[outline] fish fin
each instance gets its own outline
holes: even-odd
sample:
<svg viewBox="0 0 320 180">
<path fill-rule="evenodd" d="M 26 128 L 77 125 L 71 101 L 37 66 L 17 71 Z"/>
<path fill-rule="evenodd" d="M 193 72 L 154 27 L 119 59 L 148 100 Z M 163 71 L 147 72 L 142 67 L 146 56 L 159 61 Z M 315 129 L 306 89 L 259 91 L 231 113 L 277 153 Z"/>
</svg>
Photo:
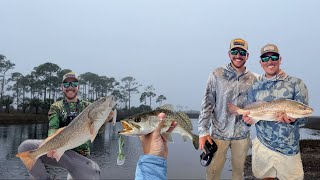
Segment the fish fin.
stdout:
<svg viewBox="0 0 320 180">
<path fill-rule="evenodd" d="M 173 110 L 173 106 L 170 104 L 166 104 L 162 106 L 157 109 L 160 109 L 172 111 Z"/>
<path fill-rule="evenodd" d="M 90 139 L 91 143 L 94 141 L 98 133 L 97 131 L 95 134 L 91 135 Z"/>
<path fill-rule="evenodd" d="M 199 136 L 194 134 L 192 134 L 192 141 L 195 148 L 197 151 L 199 148 Z"/>
<path fill-rule="evenodd" d="M 171 134 L 172 133 L 168 133 L 164 132 L 166 133 L 162 133 L 162 137 L 169 142 L 173 143 L 174 142 L 172 137 Z"/>
<path fill-rule="evenodd" d="M 49 157 L 53 157 L 56 152 L 56 150 L 50 150 L 52 151 L 48 151 L 47 156 Z"/>
<path fill-rule="evenodd" d="M 93 122 L 90 127 L 90 135 L 92 136 L 94 134 L 95 130 L 95 123 Z"/>
<path fill-rule="evenodd" d="M 23 162 L 29 171 L 30 171 L 36 162 L 37 159 L 33 157 L 32 158 L 31 151 L 25 151 L 27 152 L 22 152 L 17 154 L 16 156 L 20 158 Z"/>
<path fill-rule="evenodd" d="M 64 151 L 59 150 L 61 151 L 57 150 L 52 150 L 47 153 L 48 154 L 52 155 L 48 157 L 52 157 L 55 158 L 57 162 L 59 161 L 64 153 Z"/>
<path fill-rule="evenodd" d="M 63 128 L 60 128 L 55 132 L 46 138 L 39 146 L 40 148 L 42 146 L 50 140 L 61 132 L 65 127 L 61 127 Z"/>
<path fill-rule="evenodd" d="M 227 103 L 228 109 L 231 114 L 235 115 L 239 115 L 242 113 L 239 113 L 239 109 L 240 111 L 241 109 L 235 105 L 231 103 Z"/>
<path fill-rule="evenodd" d="M 189 117 L 186 113 L 182 112 L 177 112 L 177 115 L 186 123 L 183 123 L 187 125 L 187 128 L 186 129 L 190 131 L 194 130 L 193 129 L 193 126 L 191 121 Z"/>
<path fill-rule="evenodd" d="M 91 136 L 90 137 L 91 143 L 94 141 L 98 133 L 99 132 L 97 126 L 96 128 L 96 124 L 97 123 L 93 122 L 90 127 L 90 134 Z M 99 121 L 100 120 L 96 121 L 99 122 Z"/>
<path fill-rule="evenodd" d="M 114 112 L 113 117 L 112 123 L 114 127 L 116 123 L 117 114 L 117 110 L 116 109 L 112 112 Z"/>
<path fill-rule="evenodd" d="M 189 137 L 187 135 L 183 135 L 182 138 L 185 143 Z"/>
</svg>

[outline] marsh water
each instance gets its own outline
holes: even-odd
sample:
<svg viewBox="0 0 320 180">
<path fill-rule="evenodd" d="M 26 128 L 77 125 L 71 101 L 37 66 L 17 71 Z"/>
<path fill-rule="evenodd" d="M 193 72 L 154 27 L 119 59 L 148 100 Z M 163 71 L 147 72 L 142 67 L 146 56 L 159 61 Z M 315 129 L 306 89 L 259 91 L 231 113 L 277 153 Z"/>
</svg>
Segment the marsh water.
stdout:
<svg viewBox="0 0 320 180">
<path fill-rule="evenodd" d="M 118 141 L 119 137 L 117 133 L 121 128 L 118 122 L 114 128 L 110 123 L 107 125 L 104 133 L 99 135 L 93 143 L 91 149 L 92 159 L 99 164 L 101 171 L 102 179 L 134 179 L 135 170 L 138 159 L 142 152 L 141 146 L 138 137 L 124 137 L 125 141 L 124 148 L 123 150 L 126 158 L 125 162 L 122 166 L 117 165 Z M 27 139 L 44 139 L 47 135 L 47 124 L 24 124 L 22 125 L 4 125 L 0 126 L 0 179 L 30 179 L 30 178 L 26 169 L 22 162 L 16 157 L 17 149 L 20 143 Z M 199 158 L 201 152 L 194 149 L 191 141 L 184 142 L 180 136 L 174 134 L 173 138 L 175 142 L 169 144 L 168 171 L 168 179 L 205 179 L 205 168 L 200 165 Z M 49 173 L 56 179 L 66 179 L 68 173 L 64 169 L 55 167 L 48 167 Z M 307 129 L 301 129 L 301 135 L 302 139 L 319 139 L 320 132 Z M 231 179 L 231 170 L 230 151 L 228 155 L 222 175 L 221 179 Z M 194 133 L 197 129 L 197 120 L 193 118 Z M 254 129 L 252 132 L 251 136 L 254 136 Z"/>
</svg>

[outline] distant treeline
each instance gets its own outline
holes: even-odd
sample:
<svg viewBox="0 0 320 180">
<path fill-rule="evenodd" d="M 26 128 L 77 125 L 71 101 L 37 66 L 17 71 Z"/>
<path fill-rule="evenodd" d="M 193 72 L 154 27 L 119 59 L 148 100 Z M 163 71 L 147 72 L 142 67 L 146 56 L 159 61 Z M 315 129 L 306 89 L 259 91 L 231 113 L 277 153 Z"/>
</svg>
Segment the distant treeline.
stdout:
<svg viewBox="0 0 320 180">
<path fill-rule="evenodd" d="M 10 113 L 46 113 L 52 103 L 64 97 L 60 89 L 63 75 L 71 71 L 71 69 L 63 69 L 56 64 L 48 62 L 34 67 L 32 71 L 28 74 L 22 74 L 19 72 L 14 72 L 15 64 L 6 58 L 6 56 L 0 54 L 0 112 Z M 138 94 L 139 102 L 143 105 L 152 107 L 152 102 L 155 101 L 160 107 L 167 98 L 161 94 L 158 95 L 153 85 L 148 85 L 143 88 L 141 84 L 133 77 L 129 76 L 123 78 L 119 81 L 112 77 L 104 75 L 100 75 L 91 72 L 87 72 L 79 75 L 80 86 L 79 97 L 92 102 L 100 97 L 106 96 L 111 94 L 114 95 L 117 100 L 119 106 L 118 108 L 122 110 L 130 110 L 131 108 L 132 95 Z"/>
<path fill-rule="evenodd" d="M 199 113 L 185 113 L 187 114 L 189 118 L 194 119 L 198 119 L 199 117 Z"/>
</svg>

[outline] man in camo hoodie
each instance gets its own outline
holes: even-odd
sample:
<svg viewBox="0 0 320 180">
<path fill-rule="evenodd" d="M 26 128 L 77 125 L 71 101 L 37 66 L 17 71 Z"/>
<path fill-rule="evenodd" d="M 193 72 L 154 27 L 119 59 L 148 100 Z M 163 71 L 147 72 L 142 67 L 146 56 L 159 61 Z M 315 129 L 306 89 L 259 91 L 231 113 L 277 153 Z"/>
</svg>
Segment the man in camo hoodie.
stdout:
<svg viewBox="0 0 320 180">
<path fill-rule="evenodd" d="M 238 38 L 231 41 L 228 53 L 231 62 L 224 66 L 216 69 L 210 73 L 202 103 L 202 108 L 198 123 L 199 141 L 200 148 L 202 150 L 206 141 L 212 142 L 211 137 L 218 147 L 211 163 L 207 169 L 206 178 L 210 180 L 220 179 L 220 176 L 225 163 L 227 150 L 231 147 L 232 165 L 232 179 L 234 180 L 243 179 L 244 164 L 246 159 L 249 146 L 249 126 L 242 120 L 242 116 L 237 116 L 227 112 L 227 103 L 231 103 L 241 107 L 245 106 L 247 99 L 247 91 L 257 79 L 255 75 L 246 69 L 245 64 L 249 56 L 247 42 L 242 39 Z"/>
<path fill-rule="evenodd" d="M 90 159 L 90 143 L 88 140 L 87 142 L 71 150 L 66 151 L 58 162 L 54 159 L 51 158 L 46 155 L 41 156 L 37 161 L 33 167 L 29 172 L 33 179 L 51 179 L 50 175 L 47 173 L 45 165 L 46 164 L 53 166 L 62 167 L 66 169 L 69 172 L 68 177 L 70 176 L 75 179 L 100 179 L 100 169 L 97 163 Z M 63 76 L 62 84 L 61 85 L 61 89 L 64 95 L 64 99 L 57 101 L 52 104 L 48 113 L 49 125 L 48 136 L 52 135 L 60 128 L 66 126 L 91 103 L 78 98 L 79 82 L 78 78 L 74 72 L 69 72 Z M 44 140 L 40 140 L 30 139 L 23 142 L 18 148 L 18 153 L 22 152 L 37 149 Z M 104 128 L 104 124 L 99 131 L 100 133 Z"/>
<path fill-rule="evenodd" d="M 257 137 L 253 140 L 252 155 L 252 170 L 255 177 L 260 178 L 276 178 L 287 180 L 295 179 L 296 180 L 303 179 L 304 175 L 300 152 L 299 143 L 300 136 L 299 131 L 299 126 L 303 123 L 304 119 L 295 119 L 286 115 L 285 113 L 278 113 L 278 121 L 268 121 L 260 120 L 255 125 Z M 266 73 L 259 77 L 257 81 L 248 92 L 248 104 L 257 101 L 270 101 L 280 99 L 288 99 L 297 101 L 304 104 L 308 105 L 308 91 L 306 86 L 302 80 L 298 78 L 286 75 L 287 76 L 279 76 L 282 59 L 277 46 L 273 44 L 267 44 L 261 48 L 260 65 Z M 246 115 L 243 116 L 246 123 L 251 124 L 254 122 Z"/>
</svg>

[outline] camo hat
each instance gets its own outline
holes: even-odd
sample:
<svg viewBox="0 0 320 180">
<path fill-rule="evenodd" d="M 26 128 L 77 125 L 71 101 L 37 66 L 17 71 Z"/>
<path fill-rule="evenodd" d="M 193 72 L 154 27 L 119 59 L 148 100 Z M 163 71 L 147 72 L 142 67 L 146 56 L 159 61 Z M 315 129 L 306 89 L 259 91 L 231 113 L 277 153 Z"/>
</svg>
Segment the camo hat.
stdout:
<svg viewBox="0 0 320 180">
<path fill-rule="evenodd" d="M 279 51 L 277 46 L 273 44 L 269 44 L 271 43 L 267 44 L 261 48 L 261 56 L 265 54 L 266 53 L 267 53 L 271 52 L 279 54 Z"/>
<path fill-rule="evenodd" d="M 62 83 L 63 82 L 67 79 L 70 78 L 77 80 L 75 81 L 79 81 L 77 75 L 73 72 L 68 72 L 70 73 L 66 73 L 63 77 Z"/>
<path fill-rule="evenodd" d="M 231 40 L 229 50 L 230 50 L 237 47 L 245 50 L 248 51 L 248 43 L 244 40 L 240 38 L 236 38 L 236 39 Z"/>
</svg>

